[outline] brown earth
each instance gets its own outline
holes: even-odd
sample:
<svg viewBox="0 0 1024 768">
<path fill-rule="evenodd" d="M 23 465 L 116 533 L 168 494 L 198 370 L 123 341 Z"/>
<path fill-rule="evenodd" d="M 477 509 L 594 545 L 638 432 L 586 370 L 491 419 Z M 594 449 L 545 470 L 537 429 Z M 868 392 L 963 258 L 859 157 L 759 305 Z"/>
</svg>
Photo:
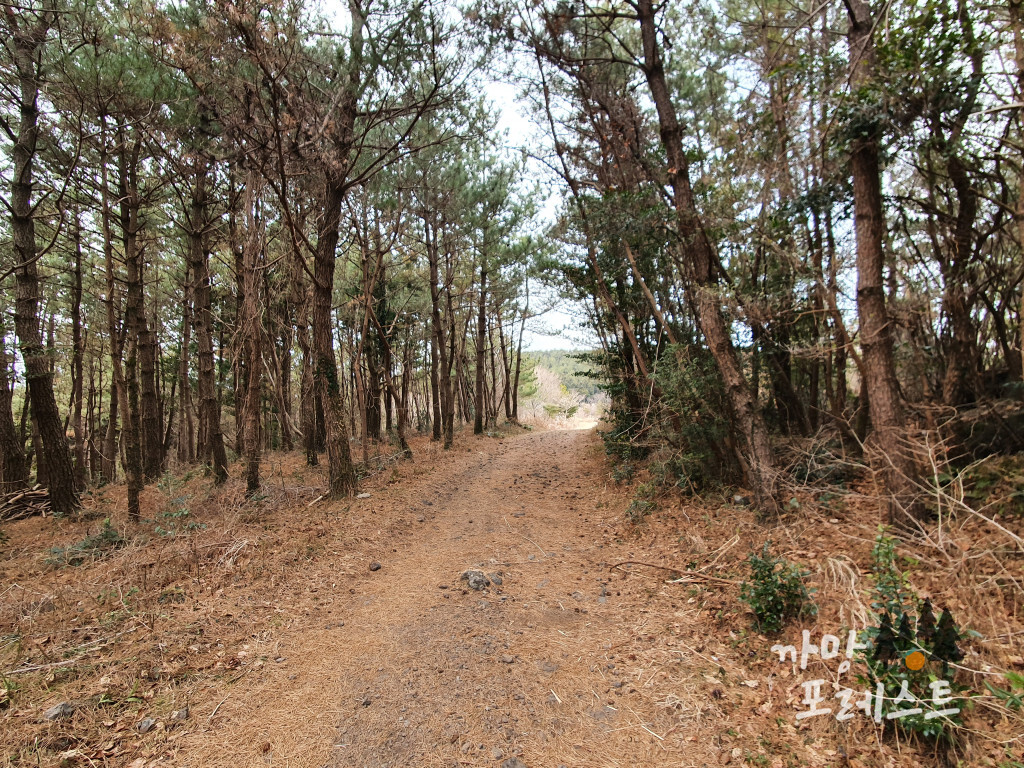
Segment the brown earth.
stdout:
<svg viewBox="0 0 1024 768">
<path fill-rule="evenodd" d="M 0 573 L 0 748 L 4 766 L 476 766 L 638 766 L 938 766 L 949 758 L 862 718 L 843 725 L 827 717 L 796 723 L 805 676 L 832 676 L 828 669 L 797 670 L 777 662 L 770 639 L 756 632 L 737 592 L 748 554 L 770 536 L 780 553 L 811 568 L 819 616 L 786 628 L 785 642 L 797 642 L 803 625 L 815 634 L 864 623 L 869 555 L 878 520 L 852 499 L 815 505 L 809 496 L 796 512 L 770 525 L 756 522 L 750 509 L 721 499 L 668 499 L 640 526 L 626 521 L 632 491 L 613 482 L 599 440 L 592 430 L 515 431 L 496 437 L 461 437 L 451 452 L 417 439 L 414 462 L 383 461 L 362 485 L 370 497 L 333 503 L 318 497 L 323 480 L 297 456 L 270 456 L 265 463 L 264 498 L 246 501 L 241 479 L 217 489 L 196 471 L 146 489 L 143 526 L 125 525 L 123 487 L 106 488 L 89 497 L 84 521 L 25 520 L 9 526 Z M 1016 593 L 988 575 L 982 545 L 990 529 L 967 520 L 943 533 L 964 556 L 947 570 L 932 568 L 920 550 L 916 588 L 971 619 L 987 643 L 969 645 L 959 680 L 984 693 L 979 674 L 1021 663 Z M 1004 707 L 987 709 L 982 695 L 970 725 L 977 738 L 956 748 L 965 765 L 998 765 L 1022 737 L 1019 718 Z M 127 545 L 75 567 L 54 567 L 49 550 L 97 533 L 108 515 Z M 459 576 L 471 568 L 499 575 L 502 583 L 474 592 Z M 74 715 L 51 722 L 40 719 L 46 709 L 64 700 L 75 705 Z"/>
<path fill-rule="evenodd" d="M 661 765 L 677 719 L 636 691 L 646 682 L 627 673 L 615 650 L 630 642 L 634 621 L 623 623 L 623 603 L 611 580 L 607 550 L 593 532 L 619 523 L 619 492 L 611 491 L 591 433 L 565 430 L 533 433 L 508 440 L 476 440 L 432 471 L 360 502 L 354 510 L 386 520 L 399 515 L 413 530 L 393 551 L 371 549 L 365 553 L 383 565 L 321 615 L 325 627 L 277 634 L 272 652 L 283 661 L 266 665 L 259 676 L 231 695 L 218 712 L 223 741 L 214 732 L 181 745 L 186 765 L 248 765 L 258 744 L 268 763 L 302 766 L 405 766 L 497 765 L 515 755 L 530 765 Z M 468 589 L 459 574 L 477 567 L 502 581 L 481 592 Z"/>
</svg>

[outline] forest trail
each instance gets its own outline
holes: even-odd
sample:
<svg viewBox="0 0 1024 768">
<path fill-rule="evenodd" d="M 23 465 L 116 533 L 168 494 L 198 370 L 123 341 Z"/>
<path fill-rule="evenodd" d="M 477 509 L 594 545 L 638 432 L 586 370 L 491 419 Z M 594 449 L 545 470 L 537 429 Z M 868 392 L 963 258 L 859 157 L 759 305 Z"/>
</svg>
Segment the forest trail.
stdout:
<svg viewBox="0 0 1024 768">
<path fill-rule="evenodd" d="M 253 649 L 276 659 L 232 688 L 204 729 L 178 741 L 177 763 L 197 766 L 283 765 L 294 766 L 496 766 L 516 757 L 528 766 L 665 765 L 664 711 L 636 696 L 644 681 L 628 677 L 614 650 L 630 639 L 637 617 L 625 614 L 609 576 L 609 549 L 599 532 L 621 523 L 621 505 L 607 503 L 620 493 L 610 481 L 599 442 L 592 429 L 524 433 L 504 440 L 474 439 L 437 458 L 432 469 L 361 501 L 384 523 L 398 515 L 413 528 L 389 550 L 370 553 L 382 568 L 365 574 L 354 587 L 316 616 L 319 625 L 275 631 L 272 651 Z M 459 575 L 470 567 L 501 575 L 502 584 L 478 592 L 468 588 Z M 310 585 L 293 582 L 287 589 L 301 595 Z M 198 718 L 206 726 L 206 706 L 195 706 Z"/>
</svg>

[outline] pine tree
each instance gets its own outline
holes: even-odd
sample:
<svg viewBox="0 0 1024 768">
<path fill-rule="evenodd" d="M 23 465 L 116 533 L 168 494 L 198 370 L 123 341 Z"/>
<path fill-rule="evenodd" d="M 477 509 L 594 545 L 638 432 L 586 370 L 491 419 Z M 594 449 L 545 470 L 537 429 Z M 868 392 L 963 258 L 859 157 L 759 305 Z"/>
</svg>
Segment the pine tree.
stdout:
<svg viewBox="0 0 1024 768">
<path fill-rule="evenodd" d="M 883 612 L 879 630 L 875 640 L 873 658 L 887 664 L 895 658 L 897 654 L 896 643 L 895 645 L 896 637 L 893 631 L 892 623 L 888 612 Z"/>
<path fill-rule="evenodd" d="M 920 644 L 931 643 L 935 636 L 935 619 L 932 606 L 930 600 L 926 598 L 921 608 L 921 612 L 917 627 L 916 637 Z"/>
<path fill-rule="evenodd" d="M 912 649 L 914 645 L 914 633 L 908 613 L 904 613 L 900 621 L 897 633 L 896 645 L 900 653 L 905 653 Z"/>
<path fill-rule="evenodd" d="M 933 660 L 941 661 L 943 666 L 943 676 L 948 673 L 949 663 L 962 660 L 964 656 L 962 651 L 956 643 L 961 639 L 949 610 L 943 610 L 936 628 L 932 656 Z"/>
</svg>

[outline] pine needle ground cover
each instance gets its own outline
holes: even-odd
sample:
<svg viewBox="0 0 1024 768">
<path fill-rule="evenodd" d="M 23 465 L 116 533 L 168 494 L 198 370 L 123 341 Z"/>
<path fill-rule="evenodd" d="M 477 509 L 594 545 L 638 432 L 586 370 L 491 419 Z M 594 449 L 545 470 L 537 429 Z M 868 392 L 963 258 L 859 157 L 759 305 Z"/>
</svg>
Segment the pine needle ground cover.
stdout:
<svg viewBox="0 0 1024 768">
<path fill-rule="evenodd" d="M 167 494 L 149 488 L 143 502 L 153 528 L 181 496 L 188 496 L 192 518 L 206 525 L 174 536 L 135 533 L 124 547 L 71 569 L 45 563 L 54 543 L 67 546 L 101 530 L 106 516 L 122 531 L 123 489 L 111 486 L 92 497 L 85 521 L 21 521 L 10 526 L 4 551 L 2 743 L 5 765 L 257 765 L 268 761 L 317 766 L 382 755 L 426 765 L 492 765 L 517 756 L 528 765 L 661 765 L 678 763 L 787 766 L 986 765 L 1010 768 L 1021 732 L 1019 594 L 1012 578 L 1014 558 L 987 527 L 970 518 L 942 531 L 943 555 L 923 542 L 896 545 L 884 555 L 908 592 L 955 616 L 962 658 L 949 663 L 955 695 L 966 703 L 946 742 L 863 715 L 841 723 L 832 716 L 797 720 L 809 680 L 832 680 L 837 660 L 780 663 L 774 644 L 801 646 L 803 629 L 813 638 L 877 626 L 879 577 L 877 502 L 867 485 L 823 501 L 804 495 L 798 509 L 766 527 L 730 496 L 664 500 L 638 525 L 626 520 L 632 489 L 613 481 L 599 439 L 590 432 L 533 430 L 467 439 L 462 450 L 445 454 L 425 441 L 415 443 L 418 459 L 366 478 L 367 499 L 324 504 L 314 475 L 298 457 L 273 457 L 262 500 L 247 500 L 241 479 L 217 490 L 199 474 Z M 818 615 L 789 618 L 778 632 L 762 633 L 739 591 L 767 536 L 775 554 L 804 570 Z M 484 594 L 467 590 L 457 577 L 463 568 L 482 566 L 504 580 Z M 70 717 L 45 722 L 43 712 L 65 700 L 75 707 Z M 866 660 L 858 655 L 844 683 L 869 674 Z M 942 675 L 941 662 L 928 662 L 931 674 Z"/>
</svg>

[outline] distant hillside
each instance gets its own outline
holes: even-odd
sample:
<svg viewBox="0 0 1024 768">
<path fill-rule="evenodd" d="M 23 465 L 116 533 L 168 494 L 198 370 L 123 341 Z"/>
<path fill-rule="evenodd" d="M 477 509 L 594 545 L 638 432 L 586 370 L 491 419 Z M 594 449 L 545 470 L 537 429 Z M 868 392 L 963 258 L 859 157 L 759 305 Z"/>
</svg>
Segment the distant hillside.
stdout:
<svg viewBox="0 0 1024 768">
<path fill-rule="evenodd" d="M 601 393 L 599 388 L 603 379 L 585 376 L 588 372 L 599 374 L 600 369 L 587 362 L 579 360 L 580 352 L 561 350 L 548 350 L 524 353 L 523 368 L 524 372 L 539 367 L 551 372 L 568 391 L 579 393 L 585 401 L 593 402 Z"/>
</svg>

